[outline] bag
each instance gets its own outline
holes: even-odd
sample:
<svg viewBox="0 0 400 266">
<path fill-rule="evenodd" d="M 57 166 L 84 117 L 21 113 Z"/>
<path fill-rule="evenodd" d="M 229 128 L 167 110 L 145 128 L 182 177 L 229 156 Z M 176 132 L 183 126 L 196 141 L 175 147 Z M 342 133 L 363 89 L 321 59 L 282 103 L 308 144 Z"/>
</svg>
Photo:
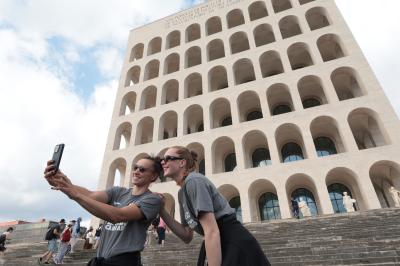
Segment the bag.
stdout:
<svg viewBox="0 0 400 266">
<path fill-rule="evenodd" d="M 43 239 L 48 241 L 54 239 L 55 237 L 54 231 L 55 227 L 50 227 L 46 233 L 45 235 L 45 239 Z"/>
<path fill-rule="evenodd" d="M 64 242 L 69 242 L 71 237 L 71 233 L 69 229 L 68 229 L 66 230 L 65 230 L 61 237 L 61 241 Z"/>
</svg>

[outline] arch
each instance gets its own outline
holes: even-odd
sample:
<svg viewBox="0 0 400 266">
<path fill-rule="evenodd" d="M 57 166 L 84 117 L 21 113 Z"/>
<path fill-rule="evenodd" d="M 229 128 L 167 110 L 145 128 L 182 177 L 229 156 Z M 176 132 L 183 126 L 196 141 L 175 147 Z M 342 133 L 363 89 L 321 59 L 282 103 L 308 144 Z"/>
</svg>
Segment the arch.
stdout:
<svg viewBox="0 0 400 266">
<path fill-rule="evenodd" d="M 310 209 L 312 216 L 317 216 L 321 207 L 318 193 L 316 187 L 315 183 L 311 177 L 307 175 L 303 174 L 295 174 L 287 179 L 286 184 L 286 190 L 288 199 L 288 203 L 292 197 L 299 202 L 302 198 L 307 204 Z M 301 211 L 299 216 L 302 217 Z"/>
<path fill-rule="evenodd" d="M 281 33 L 283 39 L 289 38 L 300 34 L 302 33 L 298 19 L 296 16 L 286 16 L 279 21 L 279 26 Z"/>
<path fill-rule="evenodd" d="M 159 75 L 160 62 L 158 60 L 154 59 L 147 63 L 145 68 L 144 81 L 149 80 L 155 78 L 157 78 Z"/>
<path fill-rule="evenodd" d="M 198 95 L 202 95 L 203 91 L 202 79 L 201 74 L 197 73 L 192 73 L 185 79 L 184 84 L 184 98 L 188 98 L 193 97 Z"/>
<path fill-rule="evenodd" d="M 346 186 L 340 183 L 333 183 L 327 187 L 334 213 L 346 213 L 347 211 L 344 205 L 343 200 L 344 192 L 353 199 L 354 199 L 352 194 L 349 188 Z M 354 210 L 358 210 L 357 209 L 354 202 L 353 206 Z"/>
<path fill-rule="evenodd" d="M 245 58 L 239 60 L 234 63 L 233 68 L 234 75 L 235 79 L 235 85 L 237 85 L 253 81 L 255 80 L 255 76 L 254 69 L 253 65 L 250 59 Z"/>
<path fill-rule="evenodd" d="M 231 52 L 233 54 L 237 53 L 250 49 L 248 38 L 246 33 L 241 31 L 242 32 L 237 32 L 232 35 L 229 40 L 230 44 Z"/>
<path fill-rule="evenodd" d="M 207 46 L 207 55 L 208 61 L 210 61 L 225 57 L 224 43 L 223 42 L 221 39 L 216 39 L 211 41 L 210 41 L 208 45 Z"/>
<path fill-rule="evenodd" d="M 187 145 L 187 148 L 191 151 L 195 151 L 198 156 L 197 158 L 196 171 L 204 175 L 205 175 L 205 163 L 204 165 L 205 159 L 205 155 L 204 148 L 202 144 L 197 142 L 194 142 Z"/>
<path fill-rule="evenodd" d="M 208 88 L 209 92 L 210 92 L 222 89 L 229 87 L 228 86 L 227 72 L 225 67 L 223 66 L 214 66 L 208 73 L 208 80 L 209 84 Z"/>
<path fill-rule="evenodd" d="M 212 151 L 213 173 L 218 173 L 229 172 L 234 170 L 236 166 L 236 162 L 235 147 L 233 140 L 228 137 L 224 136 L 215 140 L 212 145 Z"/>
<path fill-rule="evenodd" d="M 180 57 L 178 53 L 174 53 L 169 55 L 168 55 L 165 60 L 164 67 L 164 74 L 169 74 L 174 72 L 179 71 L 180 67 L 179 65 L 180 63 Z"/>
<path fill-rule="evenodd" d="M 252 120 L 259 119 L 263 118 L 260 101 L 259 97 L 257 93 L 253 91 L 245 91 L 238 96 L 237 101 L 239 116 L 239 120 L 240 122 L 244 122 Z M 249 115 L 256 111 L 258 114 Z"/>
<path fill-rule="evenodd" d="M 356 210 L 367 210 L 367 204 L 365 201 L 360 189 L 359 179 L 355 172 L 347 168 L 343 167 L 338 167 L 329 171 L 325 179 L 326 185 L 328 188 L 328 192 L 331 192 L 328 187 L 334 184 L 340 184 L 344 186 L 348 189 L 347 191 L 352 198 L 356 199 Z M 337 206 L 339 205 L 334 206 L 335 202 L 332 202 L 333 206 L 335 212 L 343 212 L 343 206 Z M 334 194 L 336 195 L 331 195 L 331 201 L 333 196 L 336 200 L 336 204 L 341 202 L 341 195 Z M 332 190 L 333 193 L 333 187 Z"/>
<path fill-rule="evenodd" d="M 332 72 L 331 76 L 331 80 L 334 87 L 337 95 L 340 101 L 347 100 L 352 98 L 359 97 L 364 95 L 364 90 L 361 85 L 359 81 L 358 75 L 354 69 L 347 67 L 340 67 Z"/>
<path fill-rule="evenodd" d="M 173 196 L 171 194 L 167 193 L 163 193 L 164 198 L 165 202 L 164 207 L 167 212 L 170 216 L 174 218 L 175 216 L 175 200 Z"/>
<path fill-rule="evenodd" d="M 275 13 L 278 13 L 288 9 L 292 8 L 292 4 L 291 4 L 290 0 L 272 0 L 272 5 Z"/>
<path fill-rule="evenodd" d="M 292 70 L 294 70 L 310 66 L 314 64 L 310 54 L 308 45 L 304 43 L 295 43 L 290 46 L 287 51 Z"/>
<path fill-rule="evenodd" d="M 162 140 L 177 137 L 177 132 L 178 116 L 176 112 L 174 111 L 167 111 L 160 117 L 159 128 L 158 136 L 158 140 Z"/>
<path fill-rule="evenodd" d="M 218 98 L 211 103 L 210 108 L 210 127 L 211 129 L 230 125 L 232 124 L 231 112 L 230 101 L 224 98 Z M 230 122 L 229 124 L 229 120 L 230 118 Z"/>
<path fill-rule="evenodd" d="M 142 91 L 140 107 L 139 110 L 143 110 L 155 107 L 156 105 L 157 92 L 157 88 L 154 86 L 149 86 Z"/>
<path fill-rule="evenodd" d="M 267 100 L 271 116 L 283 114 L 294 110 L 291 94 L 290 96 L 290 90 L 287 85 L 281 83 L 277 83 L 270 86 L 267 90 Z"/>
<path fill-rule="evenodd" d="M 119 115 L 120 116 L 126 115 L 134 112 L 135 111 L 136 99 L 136 93 L 132 91 L 124 95 L 124 96 L 122 99 L 120 108 Z"/>
<path fill-rule="evenodd" d="M 345 54 L 342 48 L 341 42 L 339 37 L 337 35 L 333 34 L 325 34 L 318 38 L 317 43 L 318 48 L 322 58 L 324 62 L 337 59 L 345 56 Z"/>
<path fill-rule="evenodd" d="M 329 26 L 330 24 L 328 16 L 328 14 L 325 9 L 326 8 L 318 7 L 313 7 L 306 12 L 305 16 L 310 29 L 310 30 L 314 30 Z"/>
<path fill-rule="evenodd" d="M 249 5 L 248 9 L 250 20 L 251 21 L 252 21 L 268 16 L 268 12 L 264 1 L 258 1 L 256 2 L 255 2 L 250 5 Z"/>
<path fill-rule="evenodd" d="M 279 53 L 275 51 L 267 51 L 262 54 L 259 59 L 260 66 L 262 74 L 263 79 L 264 78 L 280 74 L 284 72 L 283 66 L 281 60 Z"/>
<path fill-rule="evenodd" d="M 240 194 L 237 188 L 234 186 L 230 184 L 224 184 L 218 188 L 218 190 L 222 195 L 229 203 L 230 206 L 235 209 L 236 217 L 238 221 L 242 222 L 242 214 L 240 198 Z"/>
<path fill-rule="evenodd" d="M 201 38 L 201 32 L 200 25 L 196 23 L 194 23 L 187 27 L 186 32 L 186 42 L 189 42 L 194 41 Z"/>
<path fill-rule="evenodd" d="M 288 123 L 280 126 L 276 129 L 275 134 L 275 138 L 278 150 L 280 151 L 280 160 L 285 163 L 295 161 L 306 159 L 307 157 L 304 144 L 302 135 L 300 130 L 297 125 Z"/>
<path fill-rule="evenodd" d="M 245 134 L 242 140 L 242 144 L 245 157 L 245 167 L 247 168 L 267 166 L 272 164 L 269 148 L 268 142 L 266 137 L 264 133 L 258 130 L 254 130 Z"/>
<path fill-rule="evenodd" d="M 227 23 L 228 29 L 244 24 L 245 22 L 244 18 L 243 13 L 240 9 L 233 9 L 235 10 L 231 10 L 227 15 Z"/>
<path fill-rule="evenodd" d="M 166 42 L 166 49 L 168 49 L 176 47 L 180 45 L 181 39 L 181 35 L 180 31 L 176 30 L 172 32 L 171 32 L 167 35 Z"/>
<path fill-rule="evenodd" d="M 174 79 L 167 81 L 163 86 L 162 91 L 161 104 L 166 104 L 178 101 L 179 97 L 179 82 L 175 79 Z"/>
<path fill-rule="evenodd" d="M 400 190 L 400 165 L 396 162 L 391 161 L 387 160 L 383 160 L 374 163 L 370 168 L 369 173 L 370 178 L 382 208 L 396 207 L 395 201 L 391 195 L 390 190 L 392 186 L 397 190 Z"/>
<path fill-rule="evenodd" d="M 162 41 L 161 37 L 154 37 L 149 43 L 147 53 L 148 56 L 156 53 L 161 52 L 162 42 Z"/>
<path fill-rule="evenodd" d="M 222 31 L 222 25 L 221 18 L 217 16 L 216 16 L 209 18 L 206 22 L 206 35 L 208 36 Z"/>
<path fill-rule="evenodd" d="M 271 25 L 265 23 L 259 25 L 254 29 L 253 34 L 255 42 L 256 47 L 257 47 L 271 43 L 275 42 L 276 41 L 274 33 L 272 28 Z"/>
<path fill-rule="evenodd" d="M 356 142 L 359 150 L 367 149 L 386 145 L 390 143 L 387 133 L 385 131 L 377 113 L 371 109 L 365 108 L 359 108 L 354 110 L 349 114 L 347 119 Z"/>
<path fill-rule="evenodd" d="M 299 93 L 303 106 L 304 109 L 310 108 L 321 105 L 327 103 L 327 101 L 321 79 L 319 77 L 310 75 L 311 76 L 306 76 L 300 79 L 297 85 Z"/>
<path fill-rule="evenodd" d="M 147 116 L 147 117 L 142 118 L 138 124 L 136 131 L 135 145 L 137 145 L 149 143 L 153 141 L 153 137 L 154 121 L 152 117 Z"/>
<path fill-rule="evenodd" d="M 125 149 L 129 147 L 132 130 L 132 124 L 128 122 L 125 122 L 118 126 L 118 127 L 116 131 L 114 141 L 113 150 L 116 150 Z"/>
<path fill-rule="evenodd" d="M 106 189 L 110 188 L 113 186 L 119 186 L 123 187 L 124 185 L 127 164 L 125 159 L 123 158 L 117 158 L 110 164 L 107 179 Z"/>
<path fill-rule="evenodd" d="M 132 62 L 141 59 L 143 57 L 144 45 L 143 43 L 138 43 L 132 48 L 130 56 L 129 62 Z"/>
<path fill-rule="evenodd" d="M 249 187 L 248 191 L 250 206 L 251 221 L 254 222 L 265 220 L 272 220 L 281 218 L 280 211 L 279 202 L 274 201 L 269 203 L 267 208 L 268 197 L 267 199 L 264 195 L 268 193 L 272 194 L 277 195 L 276 189 L 272 182 L 266 179 L 258 179 L 252 183 Z M 268 208 L 272 206 L 272 209 Z"/>
<path fill-rule="evenodd" d="M 126 87 L 139 83 L 141 68 L 138 66 L 134 66 L 127 72 L 127 76 L 125 82 L 125 87 Z"/>
<path fill-rule="evenodd" d="M 185 68 L 189 68 L 200 64 L 202 63 L 201 55 L 201 51 L 200 47 L 196 46 L 188 49 L 185 54 Z"/>
<path fill-rule="evenodd" d="M 338 129 L 338 123 L 334 118 L 326 116 L 321 116 L 316 118 L 311 122 L 310 127 L 311 134 L 314 141 L 314 144 L 318 157 L 322 157 L 335 154 L 344 152 L 346 151 L 342 141 L 342 137 Z"/>
<path fill-rule="evenodd" d="M 184 115 L 184 125 L 183 123 L 184 134 L 190 134 L 203 131 L 204 130 L 203 109 L 200 105 L 196 104 L 192 105 L 185 110 Z"/>
</svg>

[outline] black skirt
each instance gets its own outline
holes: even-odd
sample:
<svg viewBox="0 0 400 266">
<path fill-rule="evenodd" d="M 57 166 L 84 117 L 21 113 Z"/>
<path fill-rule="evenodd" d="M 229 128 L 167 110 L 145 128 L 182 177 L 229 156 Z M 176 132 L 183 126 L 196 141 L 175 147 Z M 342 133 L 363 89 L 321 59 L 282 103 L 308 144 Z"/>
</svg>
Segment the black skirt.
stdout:
<svg viewBox="0 0 400 266">
<path fill-rule="evenodd" d="M 220 231 L 222 258 L 222 266 L 269 266 L 271 265 L 268 260 L 256 239 L 254 237 L 236 218 L 237 217 L 234 214 L 230 215 L 224 216 L 216 220 Z M 201 266 L 205 265 L 206 254 L 204 240 L 200 252 L 197 265 Z"/>
</svg>

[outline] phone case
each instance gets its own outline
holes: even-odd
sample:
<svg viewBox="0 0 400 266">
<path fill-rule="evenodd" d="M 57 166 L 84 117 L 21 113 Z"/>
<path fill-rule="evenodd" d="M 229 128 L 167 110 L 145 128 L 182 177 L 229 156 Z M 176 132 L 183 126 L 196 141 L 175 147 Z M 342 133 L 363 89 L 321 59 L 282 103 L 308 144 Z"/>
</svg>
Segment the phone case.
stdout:
<svg viewBox="0 0 400 266">
<path fill-rule="evenodd" d="M 59 144 L 55 146 L 53 155 L 52 160 L 54 161 L 55 165 L 55 172 L 57 172 L 59 168 L 63 152 L 65 144 Z"/>
</svg>

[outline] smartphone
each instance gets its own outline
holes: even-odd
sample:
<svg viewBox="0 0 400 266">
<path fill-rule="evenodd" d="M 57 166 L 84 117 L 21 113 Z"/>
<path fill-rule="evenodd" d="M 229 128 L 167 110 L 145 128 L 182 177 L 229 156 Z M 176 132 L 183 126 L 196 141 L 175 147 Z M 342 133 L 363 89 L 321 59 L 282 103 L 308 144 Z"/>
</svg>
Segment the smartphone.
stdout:
<svg viewBox="0 0 400 266">
<path fill-rule="evenodd" d="M 52 160 L 53 160 L 55 165 L 55 170 L 54 168 L 55 174 L 58 171 L 60 164 L 63 152 L 65 145 L 63 144 L 57 144 L 54 149 Z"/>
</svg>

